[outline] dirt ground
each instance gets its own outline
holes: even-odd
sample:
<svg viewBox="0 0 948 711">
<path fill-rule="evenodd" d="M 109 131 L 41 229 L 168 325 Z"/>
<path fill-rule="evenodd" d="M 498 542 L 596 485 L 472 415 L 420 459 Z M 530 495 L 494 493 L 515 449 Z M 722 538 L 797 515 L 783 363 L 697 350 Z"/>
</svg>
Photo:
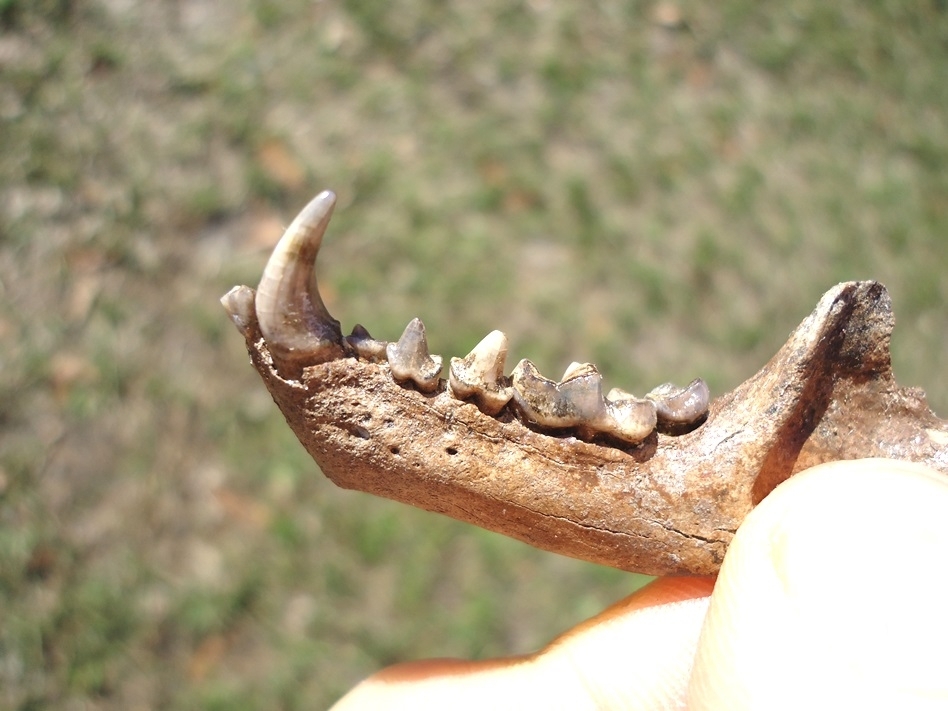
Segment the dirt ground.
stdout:
<svg viewBox="0 0 948 711">
<path fill-rule="evenodd" d="M 832 284 L 854 278 L 877 278 L 890 288 L 898 321 L 893 351 L 898 379 L 925 388 L 936 412 L 948 413 L 948 385 L 942 376 L 948 326 L 948 17 L 942 3 L 757 3 L 519 2 L 192 0 L 0 0 L 0 707 L 15 709 L 324 709 L 363 676 L 389 663 L 428 656 L 482 657 L 527 652 L 641 584 L 642 578 L 555 556 L 422 512 L 332 487 L 294 441 L 253 370 L 217 299 L 235 283 L 255 284 L 281 229 L 315 192 L 332 187 L 340 198 L 321 261 L 321 285 L 333 315 L 392 339 L 414 315 L 424 318 L 435 352 L 460 356 L 493 327 L 509 333 L 514 353 L 558 374 L 570 360 L 589 360 L 629 390 L 702 375 L 719 394 L 759 369 Z"/>
</svg>

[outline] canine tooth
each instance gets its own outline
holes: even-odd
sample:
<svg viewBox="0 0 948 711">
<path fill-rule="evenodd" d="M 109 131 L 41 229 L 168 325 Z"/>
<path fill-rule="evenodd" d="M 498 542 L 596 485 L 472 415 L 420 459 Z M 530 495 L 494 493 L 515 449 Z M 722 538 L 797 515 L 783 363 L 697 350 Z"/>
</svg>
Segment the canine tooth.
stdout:
<svg viewBox="0 0 948 711">
<path fill-rule="evenodd" d="M 421 392 L 432 392 L 437 388 L 442 367 L 442 356 L 429 354 L 425 328 L 421 320 L 415 317 L 406 327 L 397 343 L 388 343 L 385 349 L 394 379 L 399 382 L 413 381 Z"/>
<path fill-rule="evenodd" d="M 710 399 L 710 390 L 703 379 L 697 378 L 686 387 L 682 388 L 670 383 L 666 383 L 658 386 L 645 396 L 655 402 L 658 419 L 664 423 L 676 425 L 692 424 L 697 421 L 707 413 Z"/>
<path fill-rule="evenodd" d="M 332 191 L 324 191 L 315 197 L 296 217 L 279 241 L 266 266 L 256 293 L 255 303 L 260 329 L 272 354 L 280 360 L 298 365 L 308 365 L 332 360 L 345 354 L 339 322 L 329 314 L 319 294 L 314 267 L 323 236 L 331 216 L 336 198 Z"/>
<path fill-rule="evenodd" d="M 250 286 L 235 286 L 221 297 L 220 301 L 233 322 L 244 337 L 249 337 L 256 322 L 256 312 L 254 304 L 255 292 Z"/>
<path fill-rule="evenodd" d="M 508 348 L 507 336 L 499 330 L 494 330 L 482 339 L 465 358 L 451 358 L 449 370 L 449 387 L 453 396 L 459 399 L 473 398 L 479 407 L 485 414 L 492 415 L 499 413 L 512 397 L 512 389 L 506 385 L 503 372 Z"/>
<path fill-rule="evenodd" d="M 386 350 L 388 342 L 374 339 L 365 327 L 360 324 L 357 324 L 353 327 L 351 335 L 345 337 L 345 341 L 356 353 L 360 357 L 372 361 L 383 361 L 387 358 Z"/>
</svg>

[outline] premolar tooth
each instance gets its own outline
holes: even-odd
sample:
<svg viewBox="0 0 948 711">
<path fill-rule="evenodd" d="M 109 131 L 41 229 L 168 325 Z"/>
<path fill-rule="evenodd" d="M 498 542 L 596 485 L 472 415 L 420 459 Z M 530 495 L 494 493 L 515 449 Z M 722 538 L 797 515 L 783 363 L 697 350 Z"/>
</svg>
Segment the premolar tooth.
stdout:
<svg viewBox="0 0 948 711">
<path fill-rule="evenodd" d="M 270 351 L 276 359 L 299 367 L 329 361 L 345 354 L 339 322 L 329 314 L 319 294 L 314 267 L 323 236 L 331 216 L 337 196 L 330 191 L 324 191 L 315 197 L 296 217 L 279 241 L 266 266 L 256 293 L 255 306 L 261 332 Z"/>
<path fill-rule="evenodd" d="M 507 337 L 503 332 L 496 330 L 490 333 L 479 342 L 465 358 L 451 358 L 449 372 L 449 384 L 451 393 L 459 399 L 473 398 L 479 407 L 485 414 L 492 415 L 499 413 L 512 397 L 513 391 L 507 384 L 503 373 L 508 347 Z"/>
<path fill-rule="evenodd" d="M 357 324 L 353 327 L 351 335 L 345 337 L 345 341 L 356 353 L 360 357 L 372 361 L 384 361 L 387 356 L 386 349 L 389 344 L 385 341 L 380 341 L 373 338 L 365 327 L 360 324 Z"/>
<path fill-rule="evenodd" d="M 707 413 L 710 399 L 710 392 L 706 383 L 698 377 L 686 387 L 682 388 L 670 383 L 660 385 L 647 394 L 646 398 L 655 402 L 658 420 L 664 423 L 674 425 L 687 425 L 698 421 Z"/>
<path fill-rule="evenodd" d="M 413 381 L 421 392 L 432 392 L 437 388 L 442 367 L 442 356 L 429 354 L 424 324 L 416 317 L 406 327 L 397 343 L 388 343 L 385 349 L 394 379 L 399 382 Z"/>
<path fill-rule="evenodd" d="M 249 337 L 257 320 L 254 303 L 255 297 L 255 291 L 249 286 L 235 286 L 219 300 L 238 329 L 245 338 Z"/>
</svg>

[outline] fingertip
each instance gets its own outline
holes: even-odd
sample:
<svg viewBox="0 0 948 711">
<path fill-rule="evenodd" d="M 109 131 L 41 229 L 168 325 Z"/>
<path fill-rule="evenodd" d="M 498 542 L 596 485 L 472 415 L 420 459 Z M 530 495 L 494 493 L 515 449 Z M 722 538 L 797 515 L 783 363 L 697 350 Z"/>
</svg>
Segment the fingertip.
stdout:
<svg viewBox="0 0 948 711">
<path fill-rule="evenodd" d="M 948 684 L 943 673 L 948 661 L 942 641 L 948 637 L 948 615 L 942 602 L 948 574 L 940 561 L 948 544 L 948 481 L 942 474 L 914 464 L 882 460 L 829 463 L 801 473 L 781 485 L 750 514 L 735 537 L 722 568 L 702 634 L 689 691 L 693 708 L 718 709 L 826 707 L 828 699 L 853 708 L 887 699 L 900 708 L 924 708 L 929 699 L 948 701 Z"/>
</svg>

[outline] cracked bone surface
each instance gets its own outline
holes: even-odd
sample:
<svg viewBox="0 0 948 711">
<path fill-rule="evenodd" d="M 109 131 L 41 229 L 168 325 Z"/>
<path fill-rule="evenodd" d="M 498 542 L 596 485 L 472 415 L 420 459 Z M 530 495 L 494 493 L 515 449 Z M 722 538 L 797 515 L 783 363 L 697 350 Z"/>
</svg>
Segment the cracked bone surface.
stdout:
<svg viewBox="0 0 948 711">
<path fill-rule="evenodd" d="M 889 296 L 882 285 L 871 281 L 841 283 L 828 291 L 770 362 L 736 389 L 718 398 L 676 437 L 661 430 L 661 418 L 691 418 L 707 402 L 706 386 L 698 380 L 685 388 L 662 385 L 642 400 L 615 389 L 603 400 L 600 374 L 588 363 L 571 366 L 559 384 L 542 377 L 531 364 L 520 363 L 514 373 L 513 404 L 485 406 L 478 393 L 507 387 L 501 355 L 507 339 L 492 335 L 486 346 L 477 345 L 458 372 L 451 371 L 449 388 L 420 356 L 421 388 L 409 373 L 406 384 L 396 383 L 389 345 L 400 361 L 402 345 L 373 340 L 363 328 L 344 338 L 319 297 L 312 268 L 335 198 L 324 192 L 306 207 L 278 244 L 255 295 L 247 286 L 228 293 L 221 301 L 244 336 L 252 362 L 301 443 L 334 483 L 412 504 L 515 537 L 537 547 L 631 571 L 654 575 L 716 572 L 733 535 L 749 511 L 780 482 L 804 468 L 826 461 L 876 456 L 920 462 L 948 474 L 948 424 L 932 414 L 920 389 L 898 387 L 891 371 L 889 344 L 894 321 Z M 642 438 L 582 441 L 573 435 L 619 428 L 652 407 L 660 426 Z M 543 431 L 512 416 L 519 409 L 527 420 L 548 422 Z M 418 350 L 420 322 L 408 336 Z"/>
</svg>

